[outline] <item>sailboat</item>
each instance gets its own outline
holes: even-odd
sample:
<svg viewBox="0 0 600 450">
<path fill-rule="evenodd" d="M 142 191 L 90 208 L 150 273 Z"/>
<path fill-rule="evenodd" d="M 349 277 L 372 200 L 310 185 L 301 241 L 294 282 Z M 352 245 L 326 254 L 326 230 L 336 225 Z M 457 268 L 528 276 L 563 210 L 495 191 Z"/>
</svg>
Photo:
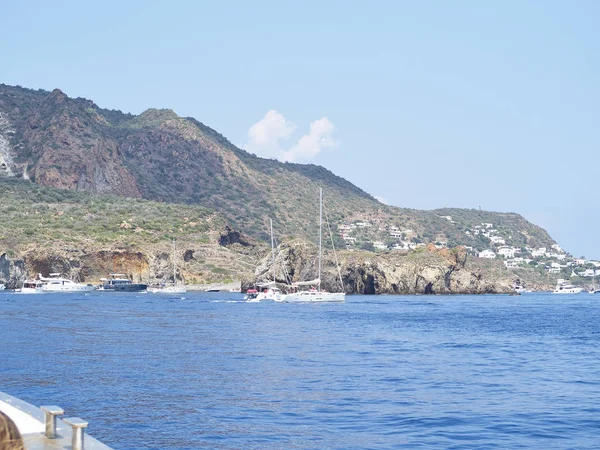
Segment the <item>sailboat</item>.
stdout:
<svg viewBox="0 0 600 450">
<path fill-rule="evenodd" d="M 345 292 L 332 293 L 321 290 L 322 262 L 322 238 L 323 216 L 323 195 L 322 188 L 320 188 L 319 215 L 319 242 L 318 265 L 318 278 L 314 280 L 297 282 L 292 284 L 292 288 L 297 291 L 285 295 L 284 301 L 292 303 L 295 302 L 345 302 Z M 310 286 L 309 290 L 299 290 L 300 287 L 305 287 Z M 343 283 L 340 276 L 340 283 L 343 288 Z"/>
<path fill-rule="evenodd" d="M 270 219 L 271 247 L 273 271 L 273 277 L 272 281 L 257 284 L 255 288 L 248 290 L 245 297 L 244 297 L 247 302 L 259 302 L 265 300 L 270 300 L 279 302 L 283 301 L 285 296 L 276 285 L 276 276 L 275 253 L 273 226 L 272 218 Z"/>
<path fill-rule="evenodd" d="M 600 289 L 598 289 L 596 288 L 595 279 L 595 271 L 594 269 L 593 282 L 593 286 L 591 290 L 587 292 L 589 292 L 589 294 L 593 294 L 600 293 Z"/>
<path fill-rule="evenodd" d="M 173 240 L 173 253 L 172 257 L 173 273 L 173 285 L 155 287 L 148 290 L 153 293 L 174 294 L 186 294 L 187 290 L 185 283 L 181 284 L 177 284 L 177 276 L 176 263 L 175 254 L 176 256 L 175 247 L 175 240 Z"/>
</svg>

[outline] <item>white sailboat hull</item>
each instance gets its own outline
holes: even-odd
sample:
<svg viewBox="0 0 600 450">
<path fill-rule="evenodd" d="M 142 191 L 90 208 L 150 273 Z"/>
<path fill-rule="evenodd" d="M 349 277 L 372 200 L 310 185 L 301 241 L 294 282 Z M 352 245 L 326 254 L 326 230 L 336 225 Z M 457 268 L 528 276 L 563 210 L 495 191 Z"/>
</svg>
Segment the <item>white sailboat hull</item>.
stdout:
<svg viewBox="0 0 600 450">
<path fill-rule="evenodd" d="M 289 294 L 285 295 L 284 299 L 283 301 L 288 303 L 305 302 L 313 303 L 322 302 L 345 302 L 345 293 L 314 292 L 307 291 L 305 292 L 301 292 Z"/>
<path fill-rule="evenodd" d="M 187 289 L 186 286 L 165 286 L 167 287 L 153 288 L 149 289 L 148 291 L 152 293 L 174 294 L 183 294 L 187 293 Z"/>
</svg>

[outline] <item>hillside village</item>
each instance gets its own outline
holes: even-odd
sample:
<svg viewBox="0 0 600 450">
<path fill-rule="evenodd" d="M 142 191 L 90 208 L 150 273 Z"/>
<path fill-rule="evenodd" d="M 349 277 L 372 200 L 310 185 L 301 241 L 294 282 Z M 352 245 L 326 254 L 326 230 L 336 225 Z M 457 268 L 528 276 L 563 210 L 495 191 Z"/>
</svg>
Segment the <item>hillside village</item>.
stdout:
<svg viewBox="0 0 600 450">
<path fill-rule="evenodd" d="M 463 245 L 471 256 L 480 259 L 501 260 L 507 269 L 532 268 L 568 278 L 578 277 L 585 278 L 591 278 L 600 274 L 600 261 L 588 260 L 582 257 L 577 258 L 566 252 L 557 244 L 553 244 L 549 247 L 532 247 L 528 245 L 514 245 L 510 230 L 496 227 L 493 223 L 487 221 L 464 229 L 465 241 L 474 239 L 479 245 Z M 351 250 L 358 248 L 377 252 L 398 251 L 413 251 L 426 246 L 426 243 L 413 229 L 387 224 L 379 220 L 370 221 L 364 219 L 338 225 L 338 240 L 344 243 L 346 249 Z M 442 237 L 434 242 L 435 248 L 445 248 L 449 245 Z M 453 223 L 452 216 L 438 216 Z"/>
</svg>

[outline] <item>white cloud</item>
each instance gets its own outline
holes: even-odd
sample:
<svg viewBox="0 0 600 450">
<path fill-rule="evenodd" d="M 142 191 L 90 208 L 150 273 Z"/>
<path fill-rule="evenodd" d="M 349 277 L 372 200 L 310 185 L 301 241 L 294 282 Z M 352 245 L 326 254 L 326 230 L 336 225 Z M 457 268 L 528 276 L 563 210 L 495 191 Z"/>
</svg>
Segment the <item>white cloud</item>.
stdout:
<svg viewBox="0 0 600 450">
<path fill-rule="evenodd" d="M 281 147 L 280 141 L 288 139 L 296 129 L 295 125 L 275 110 L 270 110 L 260 121 L 251 126 L 248 132 L 248 142 L 245 149 L 264 157 L 275 157 L 283 161 L 296 162 L 308 162 L 323 150 L 334 149 L 340 144 L 333 138 L 335 127 L 326 116 L 311 123 L 309 133 L 301 137 L 298 142 L 286 150 Z"/>
<path fill-rule="evenodd" d="M 282 151 L 279 145 L 280 140 L 288 138 L 292 134 L 296 127 L 294 124 L 286 120 L 284 116 L 275 110 L 269 110 L 262 119 L 250 127 L 248 134 L 248 142 L 245 148 L 262 156 L 267 157 L 279 157 Z"/>
</svg>

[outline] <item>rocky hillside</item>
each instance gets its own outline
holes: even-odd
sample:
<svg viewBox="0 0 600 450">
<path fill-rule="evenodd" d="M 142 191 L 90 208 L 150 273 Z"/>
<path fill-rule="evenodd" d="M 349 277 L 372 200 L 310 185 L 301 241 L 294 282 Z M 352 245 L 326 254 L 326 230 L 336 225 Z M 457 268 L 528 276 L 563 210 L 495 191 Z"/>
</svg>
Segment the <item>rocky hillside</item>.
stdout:
<svg viewBox="0 0 600 450">
<path fill-rule="evenodd" d="M 377 255 L 363 251 L 343 251 L 338 254 L 340 272 L 332 256 L 325 258 L 322 279 L 323 287 L 332 292 L 339 292 L 342 288 L 345 293 L 362 294 L 466 294 L 511 293 L 515 282 L 515 277 L 504 269 L 502 264 L 497 262 L 489 262 L 488 267 L 482 267 L 469 258 L 464 248 L 448 249 L 438 249 L 431 243 L 428 247 L 409 253 L 390 253 Z M 318 277 L 317 259 L 315 246 L 299 241 L 279 245 L 276 251 L 275 266 L 270 255 L 266 256 L 258 266 L 253 276 L 242 283 L 244 287 L 275 278 L 283 287 L 293 282 L 312 280 Z"/>
<path fill-rule="evenodd" d="M 0 175 L 30 179 L 39 185 L 102 194 L 110 194 L 163 202 L 203 206 L 219 213 L 231 226 L 259 239 L 267 240 L 268 218 L 273 219 L 279 237 L 301 237 L 314 239 L 316 228 L 318 186 L 324 187 L 326 204 L 333 227 L 367 221 L 373 226 L 349 236 L 355 241 L 342 241 L 338 235 L 338 243 L 371 250 L 373 242 L 383 239 L 389 248 L 398 241 L 423 244 L 441 242 L 450 247 L 461 243 L 481 250 L 489 246 L 489 241 L 468 232 L 486 221 L 494 224 L 507 239 L 509 245 L 539 247 L 550 246 L 555 243 L 545 231 L 529 223 L 519 215 L 462 210 L 421 211 L 391 207 L 382 204 L 359 188 L 319 166 L 286 163 L 260 158 L 237 148 L 217 132 L 192 118 L 182 118 L 170 110 L 150 109 L 137 116 L 100 108 L 91 100 L 70 98 L 58 89 L 51 92 L 0 85 Z M 390 237 L 390 229 L 399 232 L 397 237 Z"/>
<path fill-rule="evenodd" d="M 120 195 L 173 203 L 198 204 L 220 212 L 233 226 L 241 227 L 254 236 L 265 235 L 267 218 L 271 217 L 287 233 L 301 234 L 313 233 L 306 218 L 315 216 L 318 186 L 325 187 L 337 213 L 349 212 L 359 208 L 371 208 L 377 203 L 370 195 L 321 167 L 310 165 L 286 164 L 256 157 L 236 148 L 218 133 L 193 119 L 179 117 L 173 111 L 150 109 L 137 116 L 101 109 L 90 100 L 69 98 L 58 89 L 52 92 L 38 91 L 0 85 L 0 165 L 6 175 L 22 176 L 44 186 Z"/>
<path fill-rule="evenodd" d="M 172 280 L 173 244 L 175 239 L 175 260 L 178 279 L 183 279 L 189 284 L 229 283 L 240 279 L 242 273 L 254 270 L 258 256 L 264 254 L 255 241 L 232 230 L 219 215 L 199 206 L 176 205 L 135 199 L 42 187 L 20 179 L 0 179 L 0 282 L 8 283 L 9 288 L 19 286 L 23 279 L 41 273 L 46 276 L 52 272 L 59 272 L 79 281 L 97 283 L 109 273 L 125 273 L 136 281 L 153 282 Z"/>
</svg>

